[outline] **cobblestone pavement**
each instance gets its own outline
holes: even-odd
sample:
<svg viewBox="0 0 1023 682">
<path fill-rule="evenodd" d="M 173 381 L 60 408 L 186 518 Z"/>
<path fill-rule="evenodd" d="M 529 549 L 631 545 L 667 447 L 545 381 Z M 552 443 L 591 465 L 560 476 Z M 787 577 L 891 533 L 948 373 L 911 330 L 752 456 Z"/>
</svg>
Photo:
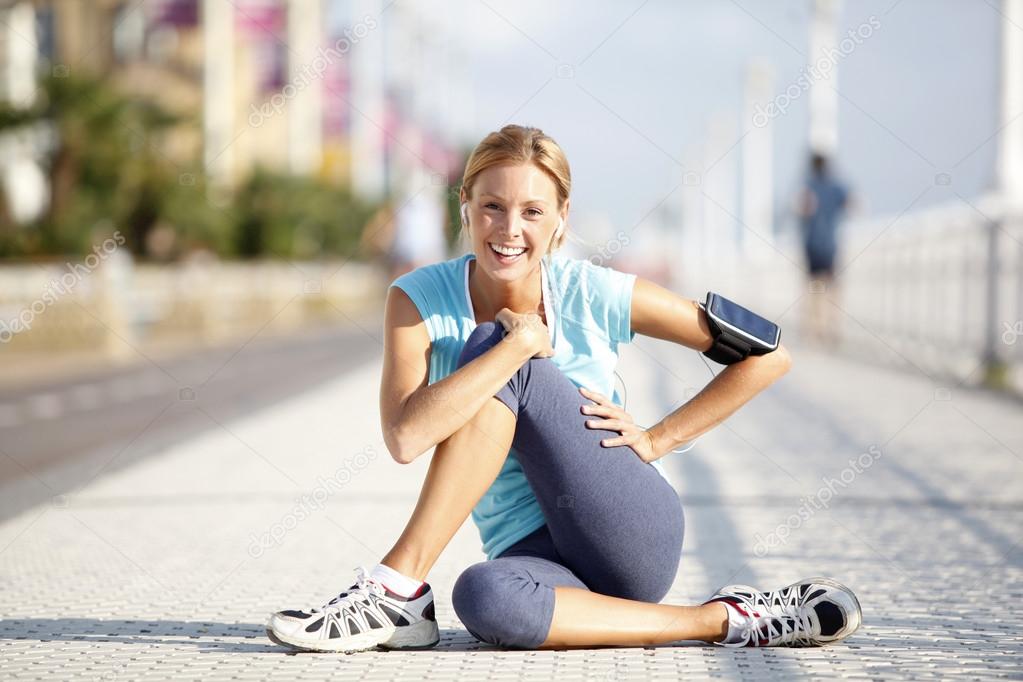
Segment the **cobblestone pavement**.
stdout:
<svg viewBox="0 0 1023 682">
<path fill-rule="evenodd" d="M 5 509 L 0 539 L 0 679 L 75 677 L 90 679 L 374 679 L 423 677 L 461 679 L 821 678 L 1020 678 L 1023 673 L 1021 534 L 1023 527 L 1023 440 L 1018 402 L 904 373 L 795 349 L 795 368 L 785 379 L 682 455 L 669 455 L 669 471 L 686 504 L 687 534 L 682 566 L 667 602 L 697 602 L 724 583 L 739 582 L 770 588 L 810 575 L 831 575 L 856 589 L 864 608 L 865 626 L 842 646 L 808 650 L 735 650 L 699 645 L 552 651 L 501 651 L 478 643 L 461 627 L 450 606 L 450 589 L 460 569 L 482 559 L 475 528 L 467 521 L 432 573 L 443 640 L 433 651 L 287 655 L 264 638 L 263 624 L 270 610 L 320 603 L 350 582 L 355 565 L 374 563 L 389 547 L 413 507 L 429 457 L 403 467 L 392 463 L 379 435 L 377 404 L 379 362 L 373 362 L 274 405 L 221 423 L 208 407 L 216 428 L 166 446 L 162 452 L 123 468 L 98 468 L 75 490 L 23 509 Z M 647 425 L 702 386 L 710 376 L 695 353 L 641 337 L 626 351 L 620 368 L 628 393 L 628 410 Z M 47 470 L 17 484 L 56 490 L 65 471 Z M 26 498 L 0 487 L 0 506 Z"/>
</svg>

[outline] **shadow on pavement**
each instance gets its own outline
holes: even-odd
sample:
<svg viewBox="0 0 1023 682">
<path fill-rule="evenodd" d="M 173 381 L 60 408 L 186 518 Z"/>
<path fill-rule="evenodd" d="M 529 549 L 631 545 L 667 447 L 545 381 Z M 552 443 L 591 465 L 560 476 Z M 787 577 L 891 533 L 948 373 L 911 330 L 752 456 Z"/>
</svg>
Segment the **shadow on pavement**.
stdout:
<svg viewBox="0 0 1023 682">
<path fill-rule="evenodd" d="M 264 625 L 252 623 L 221 623 L 205 621 L 92 619 L 88 618 L 57 618 L 53 619 L 13 619 L 0 621 L 0 641 L 18 640 L 40 642 L 63 642 L 135 644 L 139 645 L 194 646 L 200 651 L 231 653 L 254 653 L 323 655 L 316 652 L 303 652 L 288 649 L 270 642 L 265 636 Z M 470 651 L 499 651 L 510 650 L 480 642 L 464 629 L 441 628 L 441 639 L 436 648 L 393 650 L 395 653 L 434 655 L 440 653 L 458 653 Z M 677 645 L 706 646 L 700 642 L 681 642 Z M 386 653 L 392 650 L 377 649 L 359 653 Z M 604 647 L 581 647 L 587 649 L 595 649 Z"/>
<path fill-rule="evenodd" d="M 293 651 L 272 643 L 266 638 L 264 625 L 253 623 L 223 623 L 206 621 L 94 619 L 89 618 L 0 619 L 0 641 L 19 640 L 41 642 L 66 642 L 136 644 L 140 645 L 193 646 L 200 651 L 234 653 L 276 653 L 281 654 L 316 653 Z M 435 648 L 420 650 L 402 650 L 401 653 L 458 652 L 500 649 L 475 640 L 465 629 L 442 628 L 440 642 Z"/>
</svg>

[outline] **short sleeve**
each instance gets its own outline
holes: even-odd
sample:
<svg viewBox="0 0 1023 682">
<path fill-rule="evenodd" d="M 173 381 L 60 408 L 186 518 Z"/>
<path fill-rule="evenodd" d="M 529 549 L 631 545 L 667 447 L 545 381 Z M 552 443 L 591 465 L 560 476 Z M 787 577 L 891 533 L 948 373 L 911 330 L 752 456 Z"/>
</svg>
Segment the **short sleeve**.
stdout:
<svg viewBox="0 0 1023 682">
<path fill-rule="evenodd" d="M 610 340 L 616 343 L 630 343 L 636 334 L 631 330 L 631 304 L 636 274 L 619 271 L 609 267 L 592 265 L 590 283 L 593 288 L 594 314 L 605 329 Z"/>
<path fill-rule="evenodd" d="M 613 304 L 609 310 L 608 325 L 613 340 L 619 343 L 630 343 L 634 338 L 635 332 L 631 330 L 631 303 L 636 275 L 632 273 L 624 273 L 609 268 L 612 287 L 614 293 Z"/>
<path fill-rule="evenodd" d="M 430 339 L 432 343 L 436 338 L 435 328 L 433 322 L 433 318 L 429 304 L 429 298 L 419 282 L 413 276 L 413 271 L 397 277 L 387 288 L 395 287 L 403 291 L 413 302 L 426 326 Z"/>
</svg>

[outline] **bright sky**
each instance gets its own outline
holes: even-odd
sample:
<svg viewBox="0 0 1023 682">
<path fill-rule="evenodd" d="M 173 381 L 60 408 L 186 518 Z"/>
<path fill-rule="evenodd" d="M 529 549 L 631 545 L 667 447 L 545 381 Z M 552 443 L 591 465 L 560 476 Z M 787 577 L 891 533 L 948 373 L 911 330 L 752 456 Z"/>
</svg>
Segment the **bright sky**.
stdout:
<svg viewBox="0 0 1023 682">
<path fill-rule="evenodd" d="M 426 93 L 430 110 L 463 122 L 467 145 L 508 121 L 539 126 L 561 143 L 569 157 L 574 174 L 573 208 L 581 214 L 607 216 L 616 228 L 630 229 L 672 190 L 686 167 L 703 171 L 708 125 L 721 127 L 723 137 L 737 141 L 752 125 L 741 114 L 744 70 L 751 58 L 763 57 L 775 68 L 774 92 L 782 93 L 810 60 L 808 34 L 811 0 L 658 0 L 596 3 L 583 0 L 456 0 L 423 4 L 436 9 L 428 35 L 450 49 L 451 62 L 465 64 L 472 96 L 468 103 L 432 82 Z M 878 28 L 837 65 L 838 75 L 824 82 L 839 92 L 839 148 L 836 166 L 857 192 L 869 215 L 890 214 L 982 193 L 994 182 L 995 147 L 991 138 L 997 129 L 998 38 L 1002 23 L 996 0 L 845 0 L 841 14 L 839 35 L 873 20 Z M 805 160 L 809 96 L 804 93 L 773 123 L 777 201 L 787 203 L 799 183 Z M 738 144 L 711 170 L 727 187 L 738 176 L 740 157 Z M 392 43 L 387 46 L 391 61 L 401 63 L 403 51 Z M 937 174 L 948 173 L 952 185 L 935 184 Z"/>
</svg>

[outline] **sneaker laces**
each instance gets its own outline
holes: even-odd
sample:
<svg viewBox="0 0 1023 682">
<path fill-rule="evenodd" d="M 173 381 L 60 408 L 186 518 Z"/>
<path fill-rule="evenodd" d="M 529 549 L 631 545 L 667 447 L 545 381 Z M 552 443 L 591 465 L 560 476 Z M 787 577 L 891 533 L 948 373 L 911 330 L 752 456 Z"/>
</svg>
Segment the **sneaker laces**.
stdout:
<svg viewBox="0 0 1023 682">
<path fill-rule="evenodd" d="M 783 606 L 761 616 L 752 616 L 748 622 L 740 631 L 742 639 L 741 646 L 803 645 L 807 646 L 813 644 L 812 624 L 806 611 L 799 607 Z"/>
<path fill-rule="evenodd" d="M 356 575 L 356 582 L 346 590 L 340 593 L 322 606 L 309 609 L 309 613 L 315 613 L 339 611 L 345 607 L 365 598 L 370 593 L 384 596 L 384 587 L 370 578 L 368 569 L 362 566 L 355 567 Z"/>
<path fill-rule="evenodd" d="M 813 624 L 809 612 L 801 602 L 798 586 L 778 593 L 778 604 L 772 604 L 770 599 L 763 596 L 754 600 L 754 604 L 761 615 L 752 615 L 740 632 L 742 638 L 742 644 L 755 646 L 772 645 L 799 645 L 808 646 L 814 643 Z"/>
</svg>

